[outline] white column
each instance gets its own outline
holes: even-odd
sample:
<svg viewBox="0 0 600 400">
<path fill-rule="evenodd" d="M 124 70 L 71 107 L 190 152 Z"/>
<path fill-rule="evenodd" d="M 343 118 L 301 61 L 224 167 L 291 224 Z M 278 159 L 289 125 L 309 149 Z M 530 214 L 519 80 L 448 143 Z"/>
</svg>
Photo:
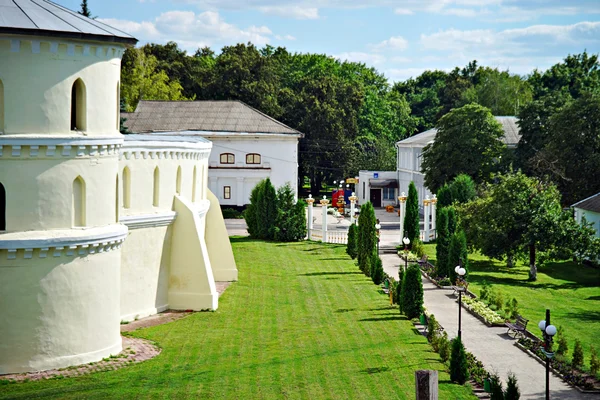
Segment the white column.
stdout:
<svg viewBox="0 0 600 400">
<path fill-rule="evenodd" d="M 322 242 L 327 242 L 327 207 L 329 202 L 330 201 L 326 199 L 326 196 L 323 196 L 323 198 L 320 202 L 322 206 Z"/>
<path fill-rule="evenodd" d="M 433 197 L 431 201 L 432 223 L 432 229 L 435 233 L 435 238 L 437 238 L 436 218 L 436 206 L 437 200 L 436 195 L 433 195 Z"/>
<path fill-rule="evenodd" d="M 430 215 L 430 201 L 429 196 L 426 196 L 426 198 L 424 201 L 424 238 L 423 242 L 425 243 L 429 242 L 430 234 L 430 223 L 429 219 Z"/>
<path fill-rule="evenodd" d="M 356 223 L 355 212 L 355 207 L 357 198 L 355 193 L 353 192 L 349 199 L 351 203 L 350 218 L 351 225 Z"/>
<path fill-rule="evenodd" d="M 239 206 L 243 206 L 244 204 L 244 177 L 238 177 L 237 180 L 237 205 Z"/>
<path fill-rule="evenodd" d="M 405 192 L 402 192 L 398 199 L 400 203 L 400 244 L 402 244 L 403 237 L 404 237 L 403 233 L 404 227 L 405 207 L 407 197 Z"/>
<path fill-rule="evenodd" d="M 308 218 L 307 224 L 308 240 L 312 240 L 313 218 L 313 204 L 315 200 L 312 197 L 312 195 L 309 195 L 309 196 L 306 200 L 308 206 L 307 209 L 307 220 Z"/>
</svg>

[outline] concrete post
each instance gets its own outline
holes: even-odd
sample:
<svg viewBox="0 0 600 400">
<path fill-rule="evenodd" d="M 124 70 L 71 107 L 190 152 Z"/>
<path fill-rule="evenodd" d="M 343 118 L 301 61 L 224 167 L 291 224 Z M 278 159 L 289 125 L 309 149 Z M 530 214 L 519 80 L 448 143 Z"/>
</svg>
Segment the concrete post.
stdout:
<svg viewBox="0 0 600 400">
<path fill-rule="evenodd" d="M 329 202 L 330 201 L 326 199 L 326 196 L 323 196 L 323 198 L 320 202 L 322 206 L 322 242 L 327 242 L 327 207 Z"/>
<path fill-rule="evenodd" d="M 356 223 L 355 212 L 355 206 L 357 198 L 357 197 L 354 191 L 351 196 L 349 198 L 351 204 L 350 217 L 350 222 L 351 224 L 355 224 Z"/>
<path fill-rule="evenodd" d="M 431 201 L 432 225 L 432 229 L 434 232 L 434 237 L 437 239 L 436 217 L 436 206 L 437 200 L 436 195 L 433 195 L 433 197 Z"/>
<path fill-rule="evenodd" d="M 313 199 L 311 194 L 309 194 L 309 196 L 306 200 L 308 206 L 307 209 L 307 216 L 308 222 L 307 224 L 308 240 L 312 240 L 313 218 L 313 204 L 315 200 L 316 199 Z"/>
<path fill-rule="evenodd" d="M 400 244 L 404 243 L 402 242 L 404 235 L 403 231 L 404 229 L 405 206 L 405 205 L 407 197 L 405 193 L 406 192 L 402 192 L 400 196 L 398 198 L 400 205 Z"/>
<path fill-rule="evenodd" d="M 434 370 L 419 370 L 415 372 L 416 386 L 416 400 L 438 400 L 438 371 Z"/>
<path fill-rule="evenodd" d="M 428 195 L 424 201 L 424 238 L 423 242 L 427 244 L 430 240 L 430 205 L 431 201 Z"/>
</svg>

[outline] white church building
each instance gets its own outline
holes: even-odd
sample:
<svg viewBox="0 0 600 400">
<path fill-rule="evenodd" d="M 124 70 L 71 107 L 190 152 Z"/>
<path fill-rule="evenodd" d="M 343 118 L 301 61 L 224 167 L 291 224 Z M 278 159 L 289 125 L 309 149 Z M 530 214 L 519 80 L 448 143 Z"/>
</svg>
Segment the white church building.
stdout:
<svg viewBox="0 0 600 400">
<path fill-rule="evenodd" d="M 120 135 L 119 95 L 121 55 L 138 41 L 127 34 L 47 1 L 14 0 L 0 4 L 0 305 L 0 374 L 46 370 L 97 361 L 121 351 L 120 323 L 169 309 L 213 310 L 219 307 L 215 281 L 237 281 L 237 270 L 218 201 L 207 186 L 212 143 L 200 136 Z"/>
</svg>

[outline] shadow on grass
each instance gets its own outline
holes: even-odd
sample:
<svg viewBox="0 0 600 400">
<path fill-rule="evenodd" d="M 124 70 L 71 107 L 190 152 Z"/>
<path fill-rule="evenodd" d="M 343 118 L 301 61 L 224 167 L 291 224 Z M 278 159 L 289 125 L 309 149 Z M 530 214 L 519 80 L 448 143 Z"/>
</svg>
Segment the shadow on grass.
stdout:
<svg viewBox="0 0 600 400">
<path fill-rule="evenodd" d="M 593 322 L 600 321 L 600 311 L 595 311 L 587 310 L 589 311 L 586 311 L 570 312 L 565 315 L 570 318 L 577 319 L 587 322 Z"/>
<path fill-rule="evenodd" d="M 354 311 L 358 310 L 355 308 L 342 308 L 334 311 L 336 313 L 344 313 Z"/>
<path fill-rule="evenodd" d="M 373 374 L 377 373 L 386 372 L 390 370 L 390 368 L 386 366 L 387 367 L 373 367 L 364 369 L 358 372 L 365 374 Z"/>
<path fill-rule="evenodd" d="M 585 299 L 586 300 L 600 300 L 600 296 L 591 296 Z"/>
<path fill-rule="evenodd" d="M 406 320 L 406 318 L 398 315 L 398 316 L 379 317 L 371 318 L 367 318 L 361 319 L 358 321 L 364 322 L 362 321 L 367 322 L 396 321 Z"/>
<path fill-rule="evenodd" d="M 347 261 L 350 259 L 343 257 L 335 257 L 333 258 L 321 258 L 318 260 L 331 261 Z"/>
<path fill-rule="evenodd" d="M 318 272 L 301 274 L 297 275 L 299 276 L 318 276 L 337 275 L 363 275 L 363 273 L 359 271 L 355 272 L 349 272 L 343 271 L 345 272 Z"/>
</svg>

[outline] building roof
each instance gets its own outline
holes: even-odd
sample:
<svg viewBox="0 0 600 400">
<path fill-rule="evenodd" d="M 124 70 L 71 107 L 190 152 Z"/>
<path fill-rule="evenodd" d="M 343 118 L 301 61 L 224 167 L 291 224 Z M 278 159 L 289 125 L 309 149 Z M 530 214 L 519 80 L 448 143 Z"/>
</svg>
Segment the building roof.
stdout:
<svg viewBox="0 0 600 400">
<path fill-rule="evenodd" d="M 572 205 L 572 207 L 577 208 L 584 210 L 593 212 L 600 213 L 600 193 L 599 193 L 578 202 Z"/>
<path fill-rule="evenodd" d="M 517 117 L 511 116 L 496 116 L 494 117 L 502 126 L 504 133 L 502 140 L 507 146 L 516 146 L 520 139 L 520 131 L 516 121 L 518 121 Z M 434 128 L 417 134 L 401 141 L 397 142 L 398 146 L 400 144 L 405 145 L 407 144 L 424 146 L 435 139 L 438 129 Z"/>
<path fill-rule="evenodd" d="M 138 133 L 161 132 L 187 132 L 192 131 L 250 133 L 285 134 L 303 135 L 297 131 L 240 101 L 140 101 L 134 113 L 127 114 L 125 125 L 131 132 Z"/>
<path fill-rule="evenodd" d="M 124 32 L 70 10 L 48 0 L 0 0 L 0 33 L 9 34 L 44 36 L 114 42 L 135 45 L 137 39 Z"/>
</svg>

